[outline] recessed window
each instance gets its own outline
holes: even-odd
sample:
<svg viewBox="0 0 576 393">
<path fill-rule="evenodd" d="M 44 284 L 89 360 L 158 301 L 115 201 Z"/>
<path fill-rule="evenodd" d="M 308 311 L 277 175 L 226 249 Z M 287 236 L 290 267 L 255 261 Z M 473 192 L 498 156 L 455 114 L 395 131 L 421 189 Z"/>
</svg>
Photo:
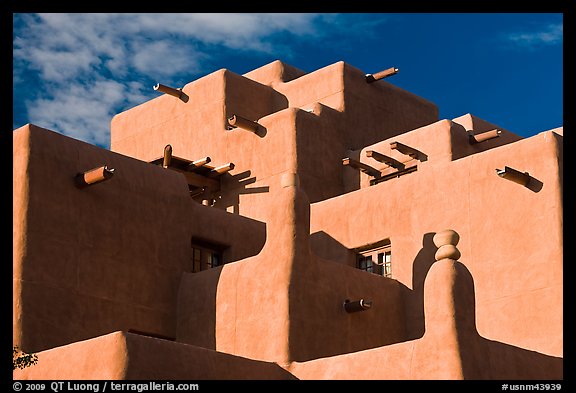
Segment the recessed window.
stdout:
<svg viewBox="0 0 576 393">
<path fill-rule="evenodd" d="M 223 247 L 202 241 L 193 240 L 192 241 L 192 272 L 197 272 L 222 265 L 222 251 Z"/>
<path fill-rule="evenodd" d="M 385 240 L 380 242 L 366 246 L 357 249 L 357 268 L 371 273 L 387 277 L 392 277 L 391 250 L 391 245 L 389 240 Z"/>
</svg>

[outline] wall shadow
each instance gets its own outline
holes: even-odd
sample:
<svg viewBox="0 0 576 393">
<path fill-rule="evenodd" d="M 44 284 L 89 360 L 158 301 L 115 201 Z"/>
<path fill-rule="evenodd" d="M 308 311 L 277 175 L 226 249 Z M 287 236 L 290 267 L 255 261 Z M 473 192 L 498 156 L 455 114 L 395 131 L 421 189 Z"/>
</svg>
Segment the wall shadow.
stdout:
<svg viewBox="0 0 576 393">
<path fill-rule="evenodd" d="M 484 376 L 488 379 L 507 380 L 563 380 L 563 358 L 543 354 L 538 352 L 507 344 L 487 339 L 480 336 L 479 341 L 485 355 L 483 358 L 484 364 L 480 363 L 480 367 L 485 370 L 490 370 L 489 374 Z M 472 369 L 471 364 L 466 355 L 472 355 L 463 351 L 464 376 L 470 379 L 478 379 L 479 374 L 484 370 Z"/>
<path fill-rule="evenodd" d="M 347 248 L 327 233 L 323 231 L 318 231 L 310 235 L 310 247 L 312 252 L 316 255 L 321 258 L 355 267 L 355 261 L 356 253 L 352 250 Z"/>
<path fill-rule="evenodd" d="M 529 180 L 526 186 L 526 188 L 527 188 L 536 193 L 538 193 L 543 187 L 543 182 L 531 176 L 529 176 Z"/>
<path fill-rule="evenodd" d="M 181 278 L 178 296 L 177 315 L 176 341 L 205 348 L 216 350 L 216 316 L 217 309 L 216 305 L 218 285 L 223 266 L 218 267 L 194 273 L 183 273 Z"/>
<path fill-rule="evenodd" d="M 478 380 L 499 379 L 531 379 L 554 380 L 563 378 L 563 358 L 547 355 L 530 350 L 481 337 L 476 330 L 474 319 L 465 319 L 475 314 L 475 305 L 471 307 L 465 302 L 457 302 L 468 309 L 466 317 L 462 315 L 461 334 L 462 345 L 460 349 L 464 379 Z M 179 302 L 179 320 L 177 341 L 212 349 L 216 347 L 216 292 L 222 271 L 222 267 L 194 274 L 186 274 L 182 281 Z M 424 335 L 425 327 L 424 302 L 424 283 L 429 270 L 436 261 L 434 255 L 437 249 L 433 242 L 434 232 L 429 232 L 422 236 L 422 247 L 413 260 L 412 289 L 400 283 L 406 318 L 406 336 L 396 342 L 404 342 L 420 338 Z M 354 251 L 349 249 L 325 232 L 321 231 L 311 234 L 311 247 L 320 258 L 331 256 L 355 255 Z M 464 264 L 458 263 L 466 269 L 467 274 L 458 276 L 466 279 L 458 285 L 461 293 L 466 290 L 472 290 L 470 300 L 475 301 L 473 278 Z M 337 351 L 324 356 L 335 356 L 356 351 L 348 352 Z M 310 343 L 308 339 L 297 344 L 304 346 Z M 297 341 L 302 332 L 293 337 Z M 473 325 L 466 324 L 465 320 L 472 321 Z M 394 344 L 395 342 L 378 346 L 380 347 Z M 338 279 L 333 283 L 338 286 Z M 467 327 L 474 326 L 473 330 Z"/>
<path fill-rule="evenodd" d="M 408 339 L 414 339 L 422 337 L 425 331 L 424 320 L 424 282 L 430 268 L 435 261 L 435 255 L 437 248 L 433 242 L 433 238 L 436 232 L 430 232 L 423 235 L 422 242 L 422 247 L 419 251 L 414 259 L 412 267 L 412 291 L 404 285 L 404 295 L 406 311 L 406 325 Z"/>
<path fill-rule="evenodd" d="M 221 206 L 227 209 L 231 207 L 234 214 L 239 214 L 240 195 L 251 194 L 265 193 L 269 192 L 269 186 L 251 187 L 247 187 L 251 184 L 255 184 L 258 178 L 251 176 L 251 171 L 249 170 L 234 175 L 228 176 L 223 184 L 221 193 L 223 197 L 215 203 L 215 206 Z"/>
<path fill-rule="evenodd" d="M 361 179 L 360 170 L 344 165 L 342 165 L 342 178 L 344 193 L 353 192 L 351 191 L 359 190 L 360 188 Z M 341 158 L 350 158 L 359 161 L 360 159 L 360 150 L 346 150 L 346 156 Z"/>
</svg>

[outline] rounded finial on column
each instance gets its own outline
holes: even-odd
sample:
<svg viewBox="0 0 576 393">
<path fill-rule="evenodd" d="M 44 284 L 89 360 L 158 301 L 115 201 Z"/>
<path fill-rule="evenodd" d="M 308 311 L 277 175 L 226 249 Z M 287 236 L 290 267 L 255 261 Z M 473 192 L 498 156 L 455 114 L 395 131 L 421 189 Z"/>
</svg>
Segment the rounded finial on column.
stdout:
<svg viewBox="0 0 576 393">
<path fill-rule="evenodd" d="M 460 251 L 456 247 L 460 238 L 456 231 L 448 229 L 443 231 L 436 233 L 433 238 L 434 243 L 438 249 L 435 254 L 436 261 L 443 259 L 449 259 L 458 260 L 461 255 Z"/>
</svg>

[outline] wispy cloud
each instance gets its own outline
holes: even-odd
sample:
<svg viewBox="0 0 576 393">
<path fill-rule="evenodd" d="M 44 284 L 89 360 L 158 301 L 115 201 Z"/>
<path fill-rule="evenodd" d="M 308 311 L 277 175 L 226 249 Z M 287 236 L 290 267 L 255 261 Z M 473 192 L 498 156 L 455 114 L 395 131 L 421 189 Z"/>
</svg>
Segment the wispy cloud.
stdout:
<svg viewBox="0 0 576 393">
<path fill-rule="evenodd" d="M 38 98 L 27 103 L 30 119 L 36 119 L 34 123 L 53 130 L 62 132 L 63 134 L 101 146 L 109 146 L 109 131 L 106 126 L 108 125 L 112 115 L 112 109 L 125 102 L 126 90 L 131 86 L 135 91 L 142 90 L 143 86 L 137 83 L 123 83 L 102 79 L 86 85 L 79 83 L 73 83 L 65 88 L 61 86 L 59 90 L 54 89 L 47 98 Z"/>
<path fill-rule="evenodd" d="M 563 23 L 557 23 L 555 24 L 550 24 L 539 29 L 531 31 L 515 32 L 507 35 L 507 41 L 511 42 L 522 48 L 534 49 L 542 46 L 562 44 L 563 38 Z"/>
<path fill-rule="evenodd" d="M 216 55 L 226 53 L 222 49 L 270 54 L 274 53 L 273 37 L 280 33 L 300 38 L 322 34 L 318 24 L 335 22 L 326 15 L 317 14 L 65 14 L 15 14 L 13 48 L 15 97 L 24 100 L 29 121 L 79 139 L 105 147 L 109 146 L 109 125 L 111 117 L 119 111 L 142 102 L 151 96 L 151 83 L 159 81 L 181 85 L 182 72 L 187 76 L 211 71 L 207 68 Z M 26 97 L 16 97 L 19 85 L 28 84 L 32 78 L 37 82 L 37 89 Z M 290 49 L 284 45 L 282 51 Z"/>
</svg>

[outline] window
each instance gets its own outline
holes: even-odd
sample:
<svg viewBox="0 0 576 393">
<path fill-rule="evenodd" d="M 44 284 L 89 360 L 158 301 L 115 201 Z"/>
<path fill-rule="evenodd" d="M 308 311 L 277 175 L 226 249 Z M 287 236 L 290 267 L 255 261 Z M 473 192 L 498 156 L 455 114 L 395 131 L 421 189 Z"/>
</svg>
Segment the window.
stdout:
<svg viewBox="0 0 576 393">
<path fill-rule="evenodd" d="M 192 241 L 192 272 L 197 272 L 222 265 L 222 247 L 217 245 L 209 244 L 203 241 L 199 241 L 194 239 Z"/>
<path fill-rule="evenodd" d="M 373 244 L 356 249 L 358 253 L 357 258 L 357 268 L 371 273 L 387 277 L 392 277 L 391 252 L 391 245 L 389 240 L 386 240 Z"/>
<path fill-rule="evenodd" d="M 382 272 L 381 274 L 386 277 L 390 277 L 392 276 L 391 265 L 391 250 L 389 249 L 379 254 L 378 253 L 379 263 L 382 268 Z"/>
<path fill-rule="evenodd" d="M 220 253 L 213 251 L 208 251 L 207 268 L 210 268 L 220 266 L 220 259 L 221 261 Z"/>
</svg>

